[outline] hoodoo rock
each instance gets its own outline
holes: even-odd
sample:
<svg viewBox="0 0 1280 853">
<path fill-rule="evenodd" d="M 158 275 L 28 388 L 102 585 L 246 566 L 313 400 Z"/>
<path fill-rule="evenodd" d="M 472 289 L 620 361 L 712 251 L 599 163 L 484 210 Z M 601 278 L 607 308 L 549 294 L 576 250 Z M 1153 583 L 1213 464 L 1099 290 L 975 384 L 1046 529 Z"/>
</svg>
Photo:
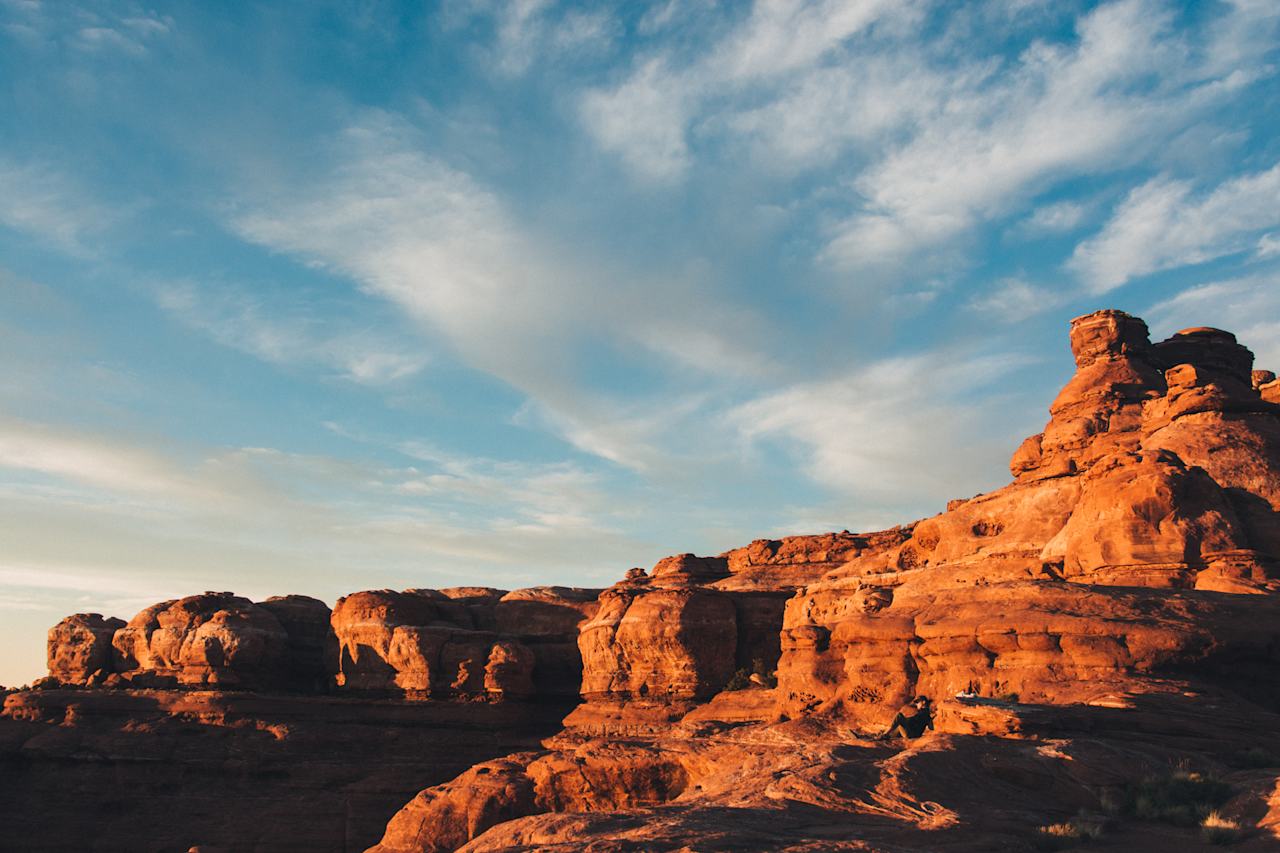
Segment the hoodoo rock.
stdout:
<svg viewBox="0 0 1280 853">
<path fill-rule="evenodd" d="M 126 625 L 122 619 L 104 618 L 100 613 L 70 615 L 49 630 L 47 649 L 49 675 L 61 682 L 68 684 L 82 684 L 101 683 L 112 671 L 112 639 L 116 631 Z"/>
</svg>

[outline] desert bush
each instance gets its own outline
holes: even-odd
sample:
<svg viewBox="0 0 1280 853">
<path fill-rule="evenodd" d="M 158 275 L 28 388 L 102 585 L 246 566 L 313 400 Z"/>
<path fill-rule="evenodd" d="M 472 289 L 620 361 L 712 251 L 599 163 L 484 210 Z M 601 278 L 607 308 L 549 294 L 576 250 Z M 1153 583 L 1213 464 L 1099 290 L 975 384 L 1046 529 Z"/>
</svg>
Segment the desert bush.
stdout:
<svg viewBox="0 0 1280 853">
<path fill-rule="evenodd" d="M 1229 760 L 1231 766 L 1242 769 L 1262 769 L 1280 766 L 1280 758 L 1264 748 L 1255 746 L 1232 754 Z"/>
<path fill-rule="evenodd" d="M 1243 829 L 1237 821 L 1229 819 L 1222 815 L 1215 809 L 1205 816 L 1201 823 L 1201 835 L 1207 843 L 1218 845 L 1224 845 L 1233 843 L 1243 838 Z"/>
<path fill-rule="evenodd" d="M 1164 822 L 1189 827 L 1201 824 L 1213 810 L 1222 805 L 1232 794 L 1231 787 L 1218 779 L 1180 767 L 1166 774 L 1148 777 L 1130 788 L 1126 800 L 1125 812 L 1140 819 Z"/>
<path fill-rule="evenodd" d="M 1043 850 L 1060 850 L 1069 848 L 1081 843 L 1100 839 L 1105 834 L 1105 819 L 1081 813 L 1067 822 L 1051 824 L 1040 827 L 1036 846 Z"/>
</svg>

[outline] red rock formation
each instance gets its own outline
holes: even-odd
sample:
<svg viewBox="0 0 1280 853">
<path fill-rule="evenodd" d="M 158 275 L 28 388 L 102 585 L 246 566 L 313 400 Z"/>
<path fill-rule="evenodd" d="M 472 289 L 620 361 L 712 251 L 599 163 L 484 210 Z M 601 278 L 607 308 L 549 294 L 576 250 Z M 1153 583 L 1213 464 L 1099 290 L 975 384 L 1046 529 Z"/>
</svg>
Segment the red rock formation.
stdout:
<svg viewBox="0 0 1280 853">
<path fill-rule="evenodd" d="M 160 603 L 142 611 L 114 634 L 114 670 L 128 678 L 141 674 L 186 685 L 267 686 L 282 682 L 288 661 L 289 635 L 271 612 L 243 598 L 224 592 L 199 595 Z"/>
<path fill-rule="evenodd" d="M 71 684 L 101 684 L 112 671 L 112 639 L 116 630 L 125 626 L 125 621 L 115 618 L 104 618 L 100 613 L 76 614 L 65 618 L 49 631 L 47 649 L 49 674 L 61 682 Z"/>
<path fill-rule="evenodd" d="M 1141 319 L 1104 310 L 1073 320 L 1069 337 L 1077 371 L 1052 404 L 1045 431 L 1024 441 L 1011 458 L 1012 483 L 993 492 L 949 503 L 941 514 L 887 532 L 765 539 L 715 557 L 671 556 L 600 593 L 546 588 L 506 593 L 485 588 L 362 592 L 341 599 L 333 613 L 339 687 L 419 698 L 520 698 L 567 693 L 579 685 L 584 700 L 545 747 L 475 766 L 458 778 L 421 793 L 392 819 L 375 853 L 465 849 L 744 849 L 983 850 L 1033 847 L 1036 826 L 1099 807 L 1160 768 L 1187 761 L 1230 780 L 1238 796 L 1217 805 L 1259 830 L 1260 850 L 1275 846 L 1277 769 L 1239 769 L 1228 756 L 1250 749 L 1280 756 L 1280 417 L 1274 374 L 1252 370 L 1252 354 L 1225 331 L 1196 327 L 1153 344 Z M 310 660 L 327 639 L 306 602 L 250 603 L 224 595 L 220 601 L 168 602 L 146 611 L 114 636 L 124 663 L 191 682 L 245 679 L 279 660 Z M 867 740 L 907 698 L 921 692 L 937 699 L 936 731 L 902 751 Z M 50 663 L 82 679 L 98 636 L 69 619 L 50 648 Z M 1188 838 L 1137 825 L 1121 829 L 1125 849 L 1188 849 Z"/>
<path fill-rule="evenodd" d="M 1016 481 L 996 492 L 950 503 L 941 515 L 884 534 L 759 542 L 717 558 L 669 557 L 647 574 L 636 570 L 601 596 L 601 609 L 581 630 L 585 699 L 547 752 L 513 757 L 421 795 L 392 821 L 376 853 L 455 849 L 488 850 L 614 842 L 601 850 L 636 845 L 781 848 L 780 836 L 799 849 L 827 849 L 811 833 L 816 812 L 838 824 L 872 812 L 928 832 L 977 824 L 992 805 L 991 794 L 964 807 L 967 792 L 1001 786 L 1000 803 L 1019 801 L 1036 811 L 1097 805 L 1097 780 L 1120 786 L 1148 769 L 1153 755 L 1088 736 L 1115 709 L 1164 702 L 1159 716 L 1117 719 L 1141 727 L 1196 726 L 1217 750 L 1226 736 L 1220 711 L 1265 727 L 1255 702 L 1280 710 L 1280 581 L 1280 416 L 1262 393 L 1275 379 L 1252 374 L 1252 355 L 1224 331 L 1191 328 L 1153 346 L 1141 319 L 1107 310 L 1076 319 L 1070 333 L 1078 371 L 1053 403 L 1045 432 L 1023 442 L 1010 463 Z M 995 774 L 988 782 L 961 771 L 950 790 L 889 771 L 890 762 L 850 766 L 829 743 L 857 743 L 852 731 L 883 725 L 906 697 L 993 696 L 941 702 L 934 750 L 945 756 L 962 748 L 950 737 L 983 738 L 981 762 Z M 777 688 L 716 693 L 734 668 L 772 631 L 781 641 Z M 1063 777 L 1049 746 L 1020 751 L 1005 745 L 1048 732 L 1070 745 L 1075 768 Z M 1196 706 L 1159 698 L 1214 693 L 1219 714 L 1206 724 Z M 987 823 L 977 849 L 1003 849 L 1023 842 L 993 840 L 1012 830 Z M 617 748 L 617 735 L 626 734 L 627 749 L 592 766 L 589 755 Z M 848 832 L 866 845 L 879 831 L 864 822 Z M 548 781 L 561 766 L 575 782 L 567 790 Z M 898 829 L 887 848 L 913 849 Z M 706 735 L 725 725 L 737 726 L 724 741 Z M 1032 806 L 1026 790 L 1057 792 Z M 1004 750 L 1008 763 L 985 764 Z M 733 822 L 716 813 L 732 806 Z"/>
<path fill-rule="evenodd" d="M 573 643 L 579 623 L 594 611 L 596 591 L 559 588 L 539 588 L 508 593 L 483 587 L 448 590 L 367 591 L 340 598 L 331 617 L 339 648 L 337 686 L 350 690 L 394 692 L 413 698 L 479 696 L 514 698 L 532 695 L 556 696 L 575 693 L 580 666 Z"/>
<path fill-rule="evenodd" d="M 273 615 L 284 629 L 287 636 L 286 660 L 282 667 L 282 680 L 273 687 L 311 692 L 325 692 L 334 679 L 338 657 L 336 637 L 331 626 L 331 612 L 327 605 L 317 599 L 298 595 L 271 597 L 256 605 Z"/>
<path fill-rule="evenodd" d="M 779 634 L 785 602 L 803 583 L 817 578 L 854 555 L 883 548 L 907 535 L 898 531 L 862 536 L 842 533 L 758 541 L 715 557 L 698 557 L 689 553 L 662 559 L 649 573 L 634 569 L 620 582 L 600 595 L 600 610 L 581 629 L 579 640 L 584 668 L 581 691 L 586 700 L 565 724 L 596 731 L 633 731 L 654 724 L 663 725 L 724 688 L 736 671 L 757 668 L 772 672 L 780 655 Z"/>
<path fill-rule="evenodd" d="M 895 705 L 919 690 L 944 694 L 971 687 L 987 693 L 1018 692 L 1046 702 L 1076 701 L 1089 691 L 1115 690 L 1117 677 L 1133 690 L 1144 672 L 1214 660 L 1226 649 L 1267 660 L 1274 597 L 1245 604 L 1144 592 L 1136 602 L 1097 587 L 1169 587 L 1261 593 L 1276 589 L 1272 575 L 1280 558 L 1280 416 L 1251 386 L 1251 354 L 1224 331 L 1190 329 L 1152 346 L 1144 323 L 1120 312 L 1106 311 L 1078 318 L 1071 326 L 1077 372 L 1051 407 L 1051 419 L 1043 434 L 1025 442 L 1010 463 L 1017 480 L 1008 487 L 957 505 L 914 526 L 910 539 L 884 554 L 858 557 L 811 586 L 788 606 L 779 679 L 784 708 L 790 713 L 837 709 L 864 720 L 887 719 Z M 1205 635 L 1200 624 L 1229 624 L 1230 642 Z M 1058 578 L 1088 586 L 1061 587 Z"/>
</svg>

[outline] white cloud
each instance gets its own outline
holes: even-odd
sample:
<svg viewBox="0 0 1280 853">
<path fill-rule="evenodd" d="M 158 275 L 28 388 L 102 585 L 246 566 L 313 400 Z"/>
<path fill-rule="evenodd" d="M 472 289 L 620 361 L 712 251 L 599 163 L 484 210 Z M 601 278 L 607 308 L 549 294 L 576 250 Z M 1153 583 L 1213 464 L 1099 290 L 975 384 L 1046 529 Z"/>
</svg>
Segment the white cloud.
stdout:
<svg viewBox="0 0 1280 853">
<path fill-rule="evenodd" d="M 68 430 L 10 419 L 0 419 L 0 467 L 40 473 L 125 493 L 143 493 L 171 497 L 188 497 L 201 491 L 197 484 L 159 456 L 123 444 L 110 442 Z"/>
<path fill-rule="evenodd" d="M 1031 215 L 1017 226 L 1017 231 L 1028 235 L 1057 234 L 1075 230 L 1084 221 L 1087 211 L 1085 205 L 1072 201 L 1063 201 L 1038 207 Z"/>
<path fill-rule="evenodd" d="M 691 106 L 688 102 L 694 84 L 671 72 L 662 61 L 655 59 L 647 62 L 616 89 L 589 91 L 583 96 L 580 109 L 584 122 L 598 145 L 604 150 L 618 155 L 634 173 L 650 181 L 667 182 L 681 178 L 689 164 L 689 152 L 684 130 Z"/>
<path fill-rule="evenodd" d="M 89 253 L 93 238 L 104 230 L 120 215 L 94 201 L 86 191 L 60 172 L 46 165 L 32 162 L 18 163 L 0 156 L 0 225 L 28 234 L 71 254 L 84 255 Z"/>
<path fill-rule="evenodd" d="M 728 126 L 751 141 L 763 166 L 783 171 L 827 164 L 838 158 L 851 143 L 870 147 L 933 112 L 955 80 L 920 62 L 919 58 L 905 52 L 861 57 L 855 62 L 816 68 L 784 87 L 777 97 L 758 107 L 749 107 L 727 118 Z"/>
<path fill-rule="evenodd" d="M 205 333 L 218 342 L 277 365 L 320 365 L 334 370 L 342 377 L 361 384 L 380 385 L 403 379 L 420 372 L 429 361 L 422 345 L 404 341 L 396 342 L 394 331 L 347 328 L 342 319 L 321 318 L 300 305 L 278 306 L 225 287 L 201 289 L 190 283 L 178 283 L 157 288 L 157 298 L 161 307 L 189 326 Z"/>
<path fill-rule="evenodd" d="M 351 277 L 369 292 L 382 296 L 449 343 L 469 364 L 490 373 L 526 393 L 563 436 L 585 450 L 639 469 L 661 458 L 631 416 L 635 409 L 676 409 L 679 399 L 621 401 L 606 390 L 591 389 L 575 378 L 575 362 L 587 340 L 608 339 L 621 348 L 637 342 L 683 368 L 696 361 L 704 371 L 737 375 L 764 369 L 765 362 L 752 347 L 756 322 L 749 313 L 720 302 L 694 277 L 686 275 L 632 279 L 516 222 L 498 197 L 465 174 L 422 152 L 419 137 L 396 121 L 376 117 L 346 132 L 331 167 L 299 187 L 287 187 L 235 220 L 234 227 L 248 239 Z M 666 430 L 675 424 L 649 421 Z"/>
<path fill-rule="evenodd" d="M 969 310 L 994 314 L 1007 321 L 1014 322 L 1044 313 L 1057 307 L 1064 301 L 1061 294 L 1047 287 L 1035 285 L 1017 276 L 999 281 L 993 289 L 973 296 L 966 305 Z"/>
<path fill-rule="evenodd" d="M 699 61 L 678 66 L 664 53 L 640 57 L 628 76 L 615 86 L 590 89 L 581 96 L 580 112 L 586 129 L 602 149 L 617 155 L 638 178 L 659 183 L 671 183 L 683 177 L 691 162 L 688 141 L 689 126 L 707 105 L 743 92 L 752 94 L 815 66 L 843 43 L 883 19 L 914 16 L 915 3 L 896 3 L 885 0 L 822 0 L 813 4 L 794 0 L 763 0 L 754 4 L 748 16 L 718 39 Z M 651 29 L 660 27 L 662 19 L 673 14 L 671 5 L 657 9 L 642 23 Z M 760 113 L 735 122 L 746 129 L 769 122 L 770 114 Z"/>
<path fill-rule="evenodd" d="M 498 583 L 549 581 L 553 570 L 581 575 L 588 570 L 614 573 L 644 547 L 619 531 L 614 519 L 631 510 L 623 494 L 605 491 L 600 476 L 570 462 L 513 462 L 443 453 L 415 445 L 401 447 L 414 461 L 403 465 L 260 448 L 197 448 L 185 457 L 166 456 L 130 441 L 44 424 L 5 422 L 0 425 L 0 469 L 38 474 L 0 479 L 0 535 L 6 543 L 7 566 L 63 567 L 76 564 L 108 577 L 126 570 L 133 579 L 150 578 L 159 597 L 168 589 L 238 588 L 243 592 L 264 593 L 263 581 L 331 597 L 359 587 L 361 571 L 378 571 L 381 586 L 391 580 L 453 586 L 478 569 Z"/>
<path fill-rule="evenodd" d="M 1017 358 L 1006 356 L 965 356 L 934 354 L 884 360 L 840 377 L 793 386 L 738 406 L 729 415 L 730 423 L 747 443 L 773 439 L 800 450 L 807 474 L 813 479 L 843 493 L 886 501 L 944 501 L 958 488 L 974 488 L 990 482 L 1003 471 L 1002 459 L 1018 436 L 991 429 L 990 419 L 984 416 L 992 401 L 989 385 L 1021 365 Z"/>
<path fill-rule="evenodd" d="M 853 184 L 866 201 L 863 209 L 834 228 L 825 257 L 836 266 L 850 268 L 897 264 L 910 253 L 944 243 L 981 222 L 1003 215 L 1027 197 L 1066 176 L 1109 170 L 1138 159 L 1163 129 L 1187 123 L 1212 95 L 1221 96 L 1224 87 L 1216 77 L 1206 81 L 1170 30 L 1169 17 L 1160 6 L 1139 0 L 1123 0 L 1097 9 L 1078 23 L 1079 40 L 1074 46 L 1034 42 L 1013 66 L 994 76 L 962 75 L 937 114 L 922 121 L 918 133 L 859 175 Z M 1155 74 L 1163 81 L 1153 90 L 1146 82 Z"/>
<path fill-rule="evenodd" d="M 539 65 L 597 55 L 609 48 L 621 31 L 620 23 L 608 9 L 585 10 L 565 7 L 554 0 L 469 0 L 463 3 L 447 4 L 443 10 L 443 23 L 448 28 L 457 29 L 477 19 L 483 20 L 493 28 L 493 41 L 481 48 L 480 53 L 488 68 L 505 77 L 521 77 Z"/>
<path fill-rule="evenodd" d="M 718 45 L 709 58 L 704 73 L 716 81 L 746 82 L 780 75 L 810 66 L 851 37 L 865 30 L 880 19 L 891 14 L 905 14 L 913 4 L 889 0 L 770 0 L 753 4 L 750 16 Z"/>
<path fill-rule="evenodd" d="M 1090 292 L 1101 293 L 1115 289 L 1133 278 L 1162 270 L 1199 263 L 1252 248 L 1258 232 L 1280 225 L 1280 163 L 1268 170 L 1232 178 L 1198 199 L 1188 182 L 1159 177 L 1136 188 L 1123 201 L 1100 233 L 1077 246 L 1070 263 Z"/>
</svg>

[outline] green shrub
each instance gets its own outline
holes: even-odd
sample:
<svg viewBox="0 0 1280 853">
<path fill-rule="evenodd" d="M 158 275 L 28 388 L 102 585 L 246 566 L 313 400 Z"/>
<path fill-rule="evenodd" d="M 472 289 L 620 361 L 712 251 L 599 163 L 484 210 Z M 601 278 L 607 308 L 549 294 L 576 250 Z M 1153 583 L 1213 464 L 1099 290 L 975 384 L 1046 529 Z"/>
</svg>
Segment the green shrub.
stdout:
<svg viewBox="0 0 1280 853">
<path fill-rule="evenodd" d="M 1262 769 L 1280 766 L 1280 760 L 1276 755 L 1265 749 L 1257 746 L 1233 753 L 1228 762 L 1234 767 L 1244 769 Z"/>
<path fill-rule="evenodd" d="M 1220 780 L 1184 769 L 1177 769 L 1167 774 L 1148 777 L 1128 790 L 1125 812 L 1142 820 L 1158 821 L 1188 827 L 1199 825 L 1231 796 L 1232 788 Z"/>
</svg>

